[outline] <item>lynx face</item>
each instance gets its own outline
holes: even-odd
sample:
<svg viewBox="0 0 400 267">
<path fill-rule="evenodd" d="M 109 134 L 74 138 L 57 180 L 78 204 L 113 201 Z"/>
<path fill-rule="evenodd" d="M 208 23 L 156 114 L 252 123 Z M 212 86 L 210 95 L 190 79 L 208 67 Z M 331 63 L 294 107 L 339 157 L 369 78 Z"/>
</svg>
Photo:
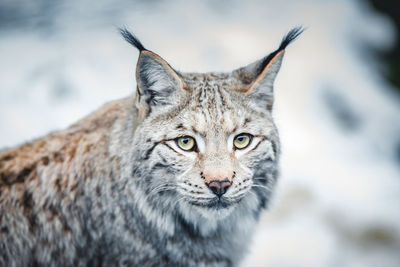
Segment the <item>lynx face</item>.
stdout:
<svg viewBox="0 0 400 267">
<path fill-rule="evenodd" d="M 154 197 L 163 199 L 163 204 L 179 211 L 187 217 L 199 216 L 203 218 L 218 220 L 230 215 L 233 211 L 242 209 L 258 211 L 267 204 L 277 176 L 277 168 L 279 156 L 279 142 L 278 133 L 271 116 L 273 100 L 273 82 L 280 67 L 286 45 L 301 33 L 301 29 L 294 29 L 284 38 L 280 47 L 265 58 L 230 73 L 211 73 L 201 74 L 177 72 L 159 56 L 145 49 L 135 37 L 126 31 L 121 31 L 125 38 L 140 50 L 136 76 L 138 85 L 136 100 L 136 105 L 140 119 L 136 128 L 132 147 L 144 149 L 133 153 L 141 156 L 139 160 L 143 163 L 133 171 L 146 177 L 139 183 L 150 201 Z"/>
<path fill-rule="evenodd" d="M 181 104 L 166 111 L 147 118 L 137 131 L 144 131 L 150 140 L 152 150 L 149 159 L 153 163 L 150 167 L 153 177 L 159 177 L 153 187 L 156 191 L 167 190 L 174 190 L 180 205 L 187 204 L 207 215 L 214 215 L 213 210 L 218 210 L 221 215 L 225 215 L 229 212 L 245 198 L 254 198 L 258 191 L 267 196 L 274 182 L 273 177 L 263 176 L 255 177 L 256 170 L 261 168 L 267 171 L 269 167 L 273 172 L 277 162 L 278 142 L 276 129 L 268 112 L 259 112 L 237 93 L 230 92 L 230 87 L 211 82 L 202 82 L 195 89 L 194 93 L 183 98 Z M 138 140 L 144 140 L 144 136 Z"/>
</svg>

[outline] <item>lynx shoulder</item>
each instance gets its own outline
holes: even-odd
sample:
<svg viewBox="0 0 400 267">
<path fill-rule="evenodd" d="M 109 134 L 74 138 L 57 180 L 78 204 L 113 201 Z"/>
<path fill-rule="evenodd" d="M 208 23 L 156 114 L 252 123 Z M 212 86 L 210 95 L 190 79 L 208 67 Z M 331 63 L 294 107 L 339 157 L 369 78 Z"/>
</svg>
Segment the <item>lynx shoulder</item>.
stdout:
<svg viewBox="0 0 400 267">
<path fill-rule="evenodd" d="M 136 72 L 137 88 L 135 95 L 108 104 L 66 129 L 17 147 L 0 151 L 0 266 L 120 266 L 233 266 L 239 263 L 260 213 L 267 206 L 277 178 L 280 148 L 278 132 L 271 116 L 273 104 L 273 82 L 279 70 L 286 46 L 302 32 L 302 28 L 295 28 L 286 35 L 278 49 L 256 62 L 228 73 L 185 73 L 177 71 L 158 55 L 146 49 L 135 36 L 126 30 L 120 30 L 125 39 L 140 51 Z"/>
</svg>

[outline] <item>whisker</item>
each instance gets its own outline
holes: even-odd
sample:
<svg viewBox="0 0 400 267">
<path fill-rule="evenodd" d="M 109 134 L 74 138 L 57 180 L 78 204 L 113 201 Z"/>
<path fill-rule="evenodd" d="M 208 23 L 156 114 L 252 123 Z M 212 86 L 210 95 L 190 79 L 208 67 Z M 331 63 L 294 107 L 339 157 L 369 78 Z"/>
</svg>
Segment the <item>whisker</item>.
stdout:
<svg viewBox="0 0 400 267">
<path fill-rule="evenodd" d="M 174 207 L 179 203 L 177 202 L 181 202 L 180 201 L 185 199 L 184 195 L 183 197 L 181 197 L 174 201 L 171 205 L 172 208 L 176 208 Z"/>
<path fill-rule="evenodd" d="M 256 184 L 252 184 L 251 187 L 258 187 L 266 189 L 267 191 L 271 191 L 273 189 L 269 187 L 268 186 Z"/>
<path fill-rule="evenodd" d="M 154 191 L 156 191 L 161 188 L 172 186 L 176 187 L 176 185 L 172 183 L 165 183 L 158 185 L 150 190 L 149 194 L 150 194 Z"/>
<path fill-rule="evenodd" d="M 256 180 L 270 180 L 268 178 L 264 177 L 257 177 L 252 179 Z"/>
<path fill-rule="evenodd" d="M 254 192 L 250 190 L 249 192 L 252 194 L 257 198 L 259 197 L 257 196 L 255 192 L 254 194 Z"/>
<path fill-rule="evenodd" d="M 159 185 L 152 189 L 145 197 L 144 201 L 146 201 L 151 197 L 162 192 L 171 190 L 176 189 L 176 185 L 168 183 L 169 184 L 165 184 Z"/>
<path fill-rule="evenodd" d="M 188 168 L 188 169 L 178 176 L 177 179 L 178 181 L 185 175 L 190 171 L 192 170 L 192 168 Z"/>
<path fill-rule="evenodd" d="M 253 180 L 259 182 L 257 183 L 261 183 L 267 185 L 271 183 L 271 179 L 267 178 L 253 178 Z"/>
<path fill-rule="evenodd" d="M 240 167 L 249 175 L 247 176 L 251 176 L 249 177 L 253 176 L 253 171 L 249 168 L 245 166 L 240 162 L 238 162 Z"/>
<path fill-rule="evenodd" d="M 232 194 L 235 194 L 230 197 L 240 197 L 246 193 L 247 191 L 251 191 L 250 190 L 246 190 L 250 187 L 248 186 L 240 188 L 235 192 Z"/>
<path fill-rule="evenodd" d="M 158 190 L 153 190 L 150 195 L 150 193 L 149 192 L 148 196 L 153 196 L 162 192 L 171 190 L 176 189 L 176 187 L 170 186 L 166 186 L 164 187 L 156 189 Z"/>
</svg>

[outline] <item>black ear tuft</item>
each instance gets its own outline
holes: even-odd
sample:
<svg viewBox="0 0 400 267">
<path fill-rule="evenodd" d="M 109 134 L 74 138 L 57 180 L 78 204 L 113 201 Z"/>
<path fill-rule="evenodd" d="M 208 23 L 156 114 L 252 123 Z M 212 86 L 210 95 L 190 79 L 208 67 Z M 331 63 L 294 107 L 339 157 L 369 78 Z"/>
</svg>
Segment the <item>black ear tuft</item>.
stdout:
<svg viewBox="0 0 400 267">
<path fill-rule="evenodd" d="M 259 60 L 239 69 L 235 70 L 233 74 L 242 84 L 237 91 L 244 93 L 257 105 L 265 109 L 271 110 L 273 105 L 274 96 L 273 95 L 273 84 L 281 65 L 284 53 L 286 47 L 300 35 L 304 31 L 304 27 L 296 27 L 287 33 L 283 38 L 278 48 L 270 54 Z"/>
<path fill-rule="evenodd" d="M 137 48 L 140 52 L 144 50 L 147 50 L 142 44 L 138 38 L 133 34 L 130 32 L 125 28 L 119 28 L 119 30 L 124 39 L 129 43 Z"/>
<path fill-rule="evenodd" d="M 267 56 L 263 58 L 262 63 L 259 67 L 257 73 L 260 74 L 268 64 L 279 52 L 283 50 L 293 41 L 305 30 L 302 26 L 298 26 L 289 31 L 283 38 L 280 45 L 278 49 L 271 53 Z"/>
<path fill-rule="evenodd" d="M 301 26 L 297 26 L 299 27 L 296 27 L 291 30 L 284 36 L 278 49 L 278 51 L 285 49 L 289 44 L 297 38 L 300 34 L 304 32 L 305 28 Z"/>
</svg>

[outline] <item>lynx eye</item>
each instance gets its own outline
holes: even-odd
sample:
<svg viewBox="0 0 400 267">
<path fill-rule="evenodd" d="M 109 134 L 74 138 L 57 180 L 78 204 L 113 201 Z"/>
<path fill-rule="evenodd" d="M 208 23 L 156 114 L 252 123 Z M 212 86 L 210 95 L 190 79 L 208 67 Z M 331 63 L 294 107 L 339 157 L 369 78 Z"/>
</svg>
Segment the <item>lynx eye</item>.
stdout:
<svg viewBox="0 0 400 267">
<path fill-rule="evenodd" d="M 247 147 L 251 142 L 253 137 L 252 135 L 245 133 L 243 133 L 236 136 L 233 141 L 233 144 L 236 149 L 243 149 Z"/>
<path fill-rule="evenodd" d="M 176 138 L 175 141 L 179 148 L 180 148 L 185 151 L 194 151 L 196 147 L 196 143 L 193 137 L 188 136 L 184 136 L 182 137 Z"/>
</svg>

